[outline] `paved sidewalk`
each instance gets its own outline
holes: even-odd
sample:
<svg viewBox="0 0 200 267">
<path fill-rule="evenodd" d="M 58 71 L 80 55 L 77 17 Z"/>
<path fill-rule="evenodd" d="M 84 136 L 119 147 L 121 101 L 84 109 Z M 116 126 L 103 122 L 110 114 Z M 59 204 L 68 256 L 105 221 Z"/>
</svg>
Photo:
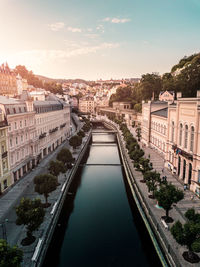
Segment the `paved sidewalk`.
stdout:
<svg viewBox="0 0 200 267">
<path fill-rule="evenodd" d="M 16 214 L 14 209 L 19 203 L 22 197 L 35 198 L 40 198 L 43 203 L 44 201 L 44 196 L 39 194 L 34 191 L 34 185 L 33 180 L 36 175 L 47 172 L 50 159 L 51 160 L 55 160 L 58 152 L 64 147 L 70 148 L 68 140 L 66 140 L 50 154 L 44 158 L 40 164 L 23 178 L 15 185 L 5 194 L 1 196 L 0 201 L 0 238 L 6 239 L 10 246 L 17 245 L 22 249 L 24 253 L 24 260 L 22 266 L 26 267 L 30 265 L 31 259 L 38 241 L 38 238 L 41 237 L 51 219 L 50 212 L 52 209 L 53 205 L 57 200 L 61 192 L 62 185 L 64 184 L 69 177 L 71 170 L 67 170 L 66 174 L 60 174 L 58 178 L 60 184 L 55 191 L 50 194 L 48 201 L 52 204 L 49 208 L 45 209 L 45 219 L 37 232 L 36 230 L 33 234 L 36 238 L 35 242 L 29 246 L 21 246 L 21 241 L 26 235 L 26 230 L 24 225 L 18 226 L 15 224 L 16 218 Z M 78 132 L 82 125 L 75 117 L 78 127 L 72 126 L 72 134 L 76 134 L 77 130 Z M 79 152 L 83 146 L 86 140 L 87 136 L 83 139 L 83 143 L 79 149 L 78 148 L 74 154 L 73 152 L 73 157 L 77 159 Z"/>
<path fill-rule="evenodd" d="M 165 167 L 164 166 L 164 158 L 154 149 L 146 147 L 145 147 L 141 148 L 144 150 L 146 158 L 150 155 L 150 161 L 152 162 L 153 166 L 154 169 L 161 174 L 161 177 L 165 175 L 167 176 L 167 181 L 170 182 L 180 189 L 184 190 L 183 186 L 183 182 L 174 175 Z M 185 191 L 184 192 L 184 199 L 179 202 L 175 207 L 175 208 L 181 215 L 185 220 L 184 214 L 187 210 L 189 208 L 193 208 L 198 212 L 200 213 L 200 199 L 191 191 L 187 190 Z M 130 127 L 129 128 L 129 129 L 135 138 L 136 134 L 134 128 Z M 140 142 L 141 147 L 143 146 Z M 191 197 L 192 198 L 194 199 L 192 201 Z"/>
</svg>

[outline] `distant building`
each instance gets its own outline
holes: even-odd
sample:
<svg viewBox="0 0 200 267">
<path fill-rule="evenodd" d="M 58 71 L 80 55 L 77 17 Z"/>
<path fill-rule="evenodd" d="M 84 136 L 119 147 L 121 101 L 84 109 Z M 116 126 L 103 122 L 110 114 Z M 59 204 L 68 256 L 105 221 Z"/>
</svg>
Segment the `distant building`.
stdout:
<svg viewBox="0 0 200 267">
<path fill-rule="evenodd" d="M 17 83 L 16 75 L 13 70 L 10 69 L 7 63 L 6 64 L 2 64 L 0 67 L 0 95 L 3 95 L 14 96 L 18 94 Z"/>
<path fill-rule="evenodd" d="M 27 80 L 22 78 L 19 74 L 16 76 L 17 86 L 17 95 L 21 95 L 24 90 L 27 90 L 28 86 Z"/>
<path fill-rule="evenodd" d="M 95 111 L 95 105 L 94 98 L 92 97 L 82 97 L 84 98 L 80 98 L 79 101 L 79 110 L 84 113 L 94 113 Z"/>
<path fill-rule="evenodd" d="M 159 101 L 164 101 L 171 102 L 169 101 L 173 102 L 175 99 L 175 95 L 174 91 L 161 91 L 159 95 Z"/>
<path fill-rule="evenodd" d="M 8 138 L 7 134 L 8 130 L 8 124 L 6 120 L 2 111 L 1 109 L 0 112 L 0 194 L 6 190 L 12 183 L 12 181 L 10 171 L 9 155 L 8 144 Z"/>
</svg>

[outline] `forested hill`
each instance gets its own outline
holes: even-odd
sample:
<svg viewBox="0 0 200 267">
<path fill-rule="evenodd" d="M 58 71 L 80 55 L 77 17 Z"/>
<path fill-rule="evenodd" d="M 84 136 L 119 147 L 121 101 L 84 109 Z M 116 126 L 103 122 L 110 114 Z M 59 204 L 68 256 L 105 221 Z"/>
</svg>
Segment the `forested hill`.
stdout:
<svg viewBox="0 0 200 267">
<path fill-rule="evenodd" d="M 165 91 L 165 90 L 177 92 L 182 92 L 183 97 L 192 97 L 196 96 L 197 90 L 200 90 L 200 53 L 182 58 L 179 63 L 172 67 L 171 72 L 166 73 L 161 76 L 155 73 L 149 74 L 149 73 L 142 75 L 141 82 L 135 85 L 136 86 L 131 86 L 123 88 L 119 88 L 116 93 L 111 96 L 110 101 L 110 106 L 115 101 L 132 101 L 134 107 L 135 103 L 140 103 L 144 100 L 150 100 L 153 95 L 155 99 L 159 99 L 158 98 L 160 91 Z"/>
</svg>

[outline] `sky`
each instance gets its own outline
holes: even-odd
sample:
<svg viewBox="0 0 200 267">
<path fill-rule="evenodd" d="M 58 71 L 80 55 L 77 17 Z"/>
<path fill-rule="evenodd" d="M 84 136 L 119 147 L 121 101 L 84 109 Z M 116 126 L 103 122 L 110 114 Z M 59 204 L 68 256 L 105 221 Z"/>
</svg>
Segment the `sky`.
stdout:
<svg viewBox="0 0 200 267">
<path fill-rule="evenodd" d="M 12 69 L 17 65 L 24 65 L 35 73 L 53 78 L 80 78 L 88 80 L 105 79 L 115 79 L 141 77 L 142 74 L 156 72 L 162 74 L 170 71 L 172 66 L 185 56 L 200 52 L 200 0 L 74 0 L 0 0 L 0 64 L 6 61 Z"/>
</svg>

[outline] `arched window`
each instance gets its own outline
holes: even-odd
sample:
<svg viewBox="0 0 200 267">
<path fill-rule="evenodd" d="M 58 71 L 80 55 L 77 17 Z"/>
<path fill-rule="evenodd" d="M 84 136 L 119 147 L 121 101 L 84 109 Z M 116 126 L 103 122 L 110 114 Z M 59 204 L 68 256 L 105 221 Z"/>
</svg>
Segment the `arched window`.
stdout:
<svg viewBox="0 0 200 267">
<path fill-rule="evenodd" d="M 194 126 L 191 126 L 191 133 L 190 146 L 190 151 L 193 151 L 194 143 Z"/>
<path fill-rule="evenodd" d="M 174 121 L 172 121 L 172 125 L 171 136 L 171 142 L 174 142 Z"/>
<path fill-rule="evenodd" d="M 181 122 L 179 132 L 179 144 L 181 147 L 182 143 L 182 138 L 183 126 Z"/>
<path fill-rule="evenodd" d="M 186 125 L 185 128 L 185 142 L 184 147 L 187 148 L 188 142 L 188 125 Z"/>
</svg>

